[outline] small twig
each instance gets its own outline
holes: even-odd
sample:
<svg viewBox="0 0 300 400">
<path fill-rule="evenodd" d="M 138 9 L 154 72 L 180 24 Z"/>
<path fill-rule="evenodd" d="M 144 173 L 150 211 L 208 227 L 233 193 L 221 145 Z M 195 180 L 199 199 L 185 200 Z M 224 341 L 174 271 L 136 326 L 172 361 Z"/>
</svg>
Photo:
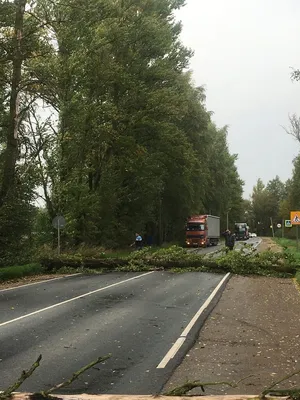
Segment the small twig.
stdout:
<svg viewBox="0 0 300 400">
<path fill-rule="evenodd" d="M 239 383 L 249 378 L 250 377 L 254 376 L 253 374 L 239 380 L 238 382 L 228 382 L 224 381 L 218 382 L 204 382 L 204 383 L 197 381 L 189 381 L 182 385 L 173 389 L 168 392 L 164 393 L 164 395 L 169 396 L 180 396 L 184 395 L 193 389 L 199 387 L 201 388 L 202 392 L 205 392 L 204 388 L 207 386 L 215 386 L 224 385 L 229 386 L 233 388 L 237 387 Z"/>
<path fill-rule="evenodd" d="M 32 364 L 31 368 L 27 371 L 22 371 L 22 373 L 19 379 L 8 388 L 2 393 L 0 395 L 0 399 L 6 399 L 10 397 L 12 393 L 16 391 L 22 384 L 25 380 L 31 376 L 35 370 L 35 369 L 39 367 L 41 359 L 42 359 L 42 355 L 39 355 L 38 359 Z"/>
<path fill-rule="evenodd" d="M 234 388 L 237 384 L 230 382 L 223 381 L 225 382 L 205 382 L 193 381 L 191 382 L 189 381 L 184 384 L 173 389 L 163 394 L 166 396 L 180 396 L 184 395 L 190 391 L 195 388 L 200 387 L 203 392 L 205 391 L 203 387 L 209 386 L 226 385 Z"/>
<path fill-rule="evenodd" d="M 103 357 L 99 357 L 98 359 L 83 367 L 73 374 L 71 378 L 61 383 L 56 385 L 48 390 L 39 392 L 42 396 L 47 397 L 54 391 L 70 385 L 73 382 L 82 374 L 89 369 L 93 367 L 97 364 L 102 362 L 110 358 L 111 354 L 108 355 Z"/>
<path fill-rule="evenodd" d="M 252 377 L 256 376 L 253 374 L 251 374 L 241 379 L 235 383 L 235 384 L 237 388 L 238 384 L 251 377 Z"/>
<path fill-rule="evenodd" d="M 272 390 L 274 387 L 292 377 L 296 375 L 300 374 L 300 369 L 288 375 L 283 378 L 282 378 L 278 381 L 274 382 L 271 386 L 264 390 L 261 395 L 260 398 L 264 398 L 266 395 L 272 391 L 273 392 L 277 392 L 280 390 Z M 300 389 L 293 389 L 294 392 L 297 392 L 297 390 L 300 394 Z"/>
</svg>

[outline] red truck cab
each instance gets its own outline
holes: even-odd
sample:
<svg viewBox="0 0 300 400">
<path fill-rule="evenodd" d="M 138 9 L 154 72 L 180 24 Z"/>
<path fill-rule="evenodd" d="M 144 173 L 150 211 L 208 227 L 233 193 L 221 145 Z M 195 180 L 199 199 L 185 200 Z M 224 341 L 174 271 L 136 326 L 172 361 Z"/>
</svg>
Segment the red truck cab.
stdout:
<svg viewBox="0 0 300 400">
<path fill-rule="evenodd" d="M 211 245 L 217 245 L 219 241 L 220 235 L 220 218 L 215 216 L 207 215 L 195 215 L 188 218 L 186 225 L 186 245 L 189 247 L 207 247 Z"/>
</svg>

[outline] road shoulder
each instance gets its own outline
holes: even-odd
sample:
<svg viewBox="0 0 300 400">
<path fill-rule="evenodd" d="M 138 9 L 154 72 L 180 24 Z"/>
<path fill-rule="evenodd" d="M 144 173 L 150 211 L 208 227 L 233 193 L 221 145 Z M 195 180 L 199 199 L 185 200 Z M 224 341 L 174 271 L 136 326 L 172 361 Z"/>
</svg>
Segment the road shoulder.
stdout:
<svg viewBox="0 0 300 400">
<path fill-rule="evenodd" d="M 261 242 L 258 247 L 258 251 L 261 252 L 267 251 L 269 250 L 275 252 L 281 252 L 283 251 L 282 247 L 275 243 L 273 239 L 268 237 L 263 237 L 262 239 L 261 237 Z"/>
<path fill-rule="evenodd" d="M 229 282 L 223 293 L 220 301 L 206 322 L 194 347 L 190 350 L 165 387 L 164 392 L 184 383 L 188 380 L 198 380 L 206 382 L 219 381 L 236 382 L 248 376 L 253 375 L 239 384 L 237 388 L 220 387 L 212 389 L 207 389 L 207 394 L 258 394 L 273 382 L 298 369 L 300 364 L 300 294 L 292 280 L 260 277 L 249 277 L 233 276 Z M 300 377 L 296 376 L 284 383 L 284 388 L 295 385 L 300 386 Z M 200 390 L 195 389 L 191 394 L 201 394 Z"/>
</svg>

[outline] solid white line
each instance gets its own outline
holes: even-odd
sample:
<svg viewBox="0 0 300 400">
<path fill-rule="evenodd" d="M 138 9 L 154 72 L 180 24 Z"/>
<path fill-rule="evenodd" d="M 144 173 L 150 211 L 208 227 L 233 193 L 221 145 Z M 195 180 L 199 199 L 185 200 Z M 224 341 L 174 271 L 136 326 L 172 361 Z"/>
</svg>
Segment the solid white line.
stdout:
<svg viewBox="0 0 300 400">
<path fill-rule="evenodd" d="M 168 363 L 176 354 L 187 338 L 179 337 L 171 348 L 160 363 L 158 364 L 157 369 L 164 369 Z"/>
<path fill-rule="evenodd" d="M 254 245 L 253 246 L 255 250 L 262 242 L 262 239 L 261 239 Z"/>
<path fill-rule="evenodd" d="M 177 340 L 165 356 L 162 361 L 158 364 L 157 369 L 163 369 L 168 363 L 176 354 L 186 339 L 189 333 L 201 315 L 209 305 L 212 301 L 223 284 L 230 275 L 228 272 L 224 277 L 219 283 L 207 299 L 194 316 Z"/>
<path fill-rule="evenodd" d="M 200 316 L 203 312 L 209 305 L 213 299 L 216 295 L 220 288 L 226 280 L 229 277 L 230 273 L 227 273 L 225 276 L 219 283 L 198 311 L 194 316 L 190 322 L 180 336 L 183 337 L 187 337 L 187 336 L 197 321 Z"/>
<path fill-rule="evenodd" d="M 47 283 L 53 281 L 54 281 L 68 277 L 70 277 L 82 275 L 82 273 L 75 273 L 77 274 L 73 274 L 65 275 L 60 277 L 48 279 L 36 282 L 26 284 L 12 287 L 0 290 L 0 293 L 6 291 L 8 291 L 18 289 L 25 287 L 39 284 L 43 283 Z M 4 281 L 3 283 L 5 283 Z"/>
<path fill-rule="evenodd" d="M 110 288 L 115 287 L 133 280 L 138 279 L 147 275 L 154 273 L 156 271 L 151 271 L 138 276 L 137 276 L 118 282 L 112 284 L 95 290 L 72 298 L 59 303 L 57 303 L 47 307 L 16 318 L 2 323 L 0 323 L 0 327 L 2 327 L 9 324 L 29 317 L 43 312 L 60 306 L 76 300 L 80 299 Z"/>
</svg>

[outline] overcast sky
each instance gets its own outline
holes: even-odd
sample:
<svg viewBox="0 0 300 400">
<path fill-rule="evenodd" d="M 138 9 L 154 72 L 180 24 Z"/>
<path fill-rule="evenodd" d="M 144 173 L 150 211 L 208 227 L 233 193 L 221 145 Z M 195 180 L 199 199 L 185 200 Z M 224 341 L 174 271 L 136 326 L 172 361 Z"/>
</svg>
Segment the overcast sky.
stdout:
<svg viewBox="0 0 300 400">
<path fill-rule="evenodd" d="M 231 153 L 238 153 L 237 165 L 241 177 L 245 182 L 245 190 L 244 197 L 248 198 L 258 178 L 266 182 L 278 175 L 283 180 L 289 179 L 292 172 L 292 161 L 300 149 L 300 144 L 284 132 L 281 125 L 288 126 L 288 113 L 300 113 L 300 83 L 292 83 L 290 79 L 291 67 L 300 67 L 300 0 L 186 0 L 186 6 L 178 12 L 178 17 L 183 23 L 182 39 L 185 45 L 193 49 L 195 53 L 191 63 L 195 84 L 206 86 L 207 108 L 215 113 L 213 119 L 220 126 L 229 125 L 229 134 L 228 139 Z"/>
</svg>

